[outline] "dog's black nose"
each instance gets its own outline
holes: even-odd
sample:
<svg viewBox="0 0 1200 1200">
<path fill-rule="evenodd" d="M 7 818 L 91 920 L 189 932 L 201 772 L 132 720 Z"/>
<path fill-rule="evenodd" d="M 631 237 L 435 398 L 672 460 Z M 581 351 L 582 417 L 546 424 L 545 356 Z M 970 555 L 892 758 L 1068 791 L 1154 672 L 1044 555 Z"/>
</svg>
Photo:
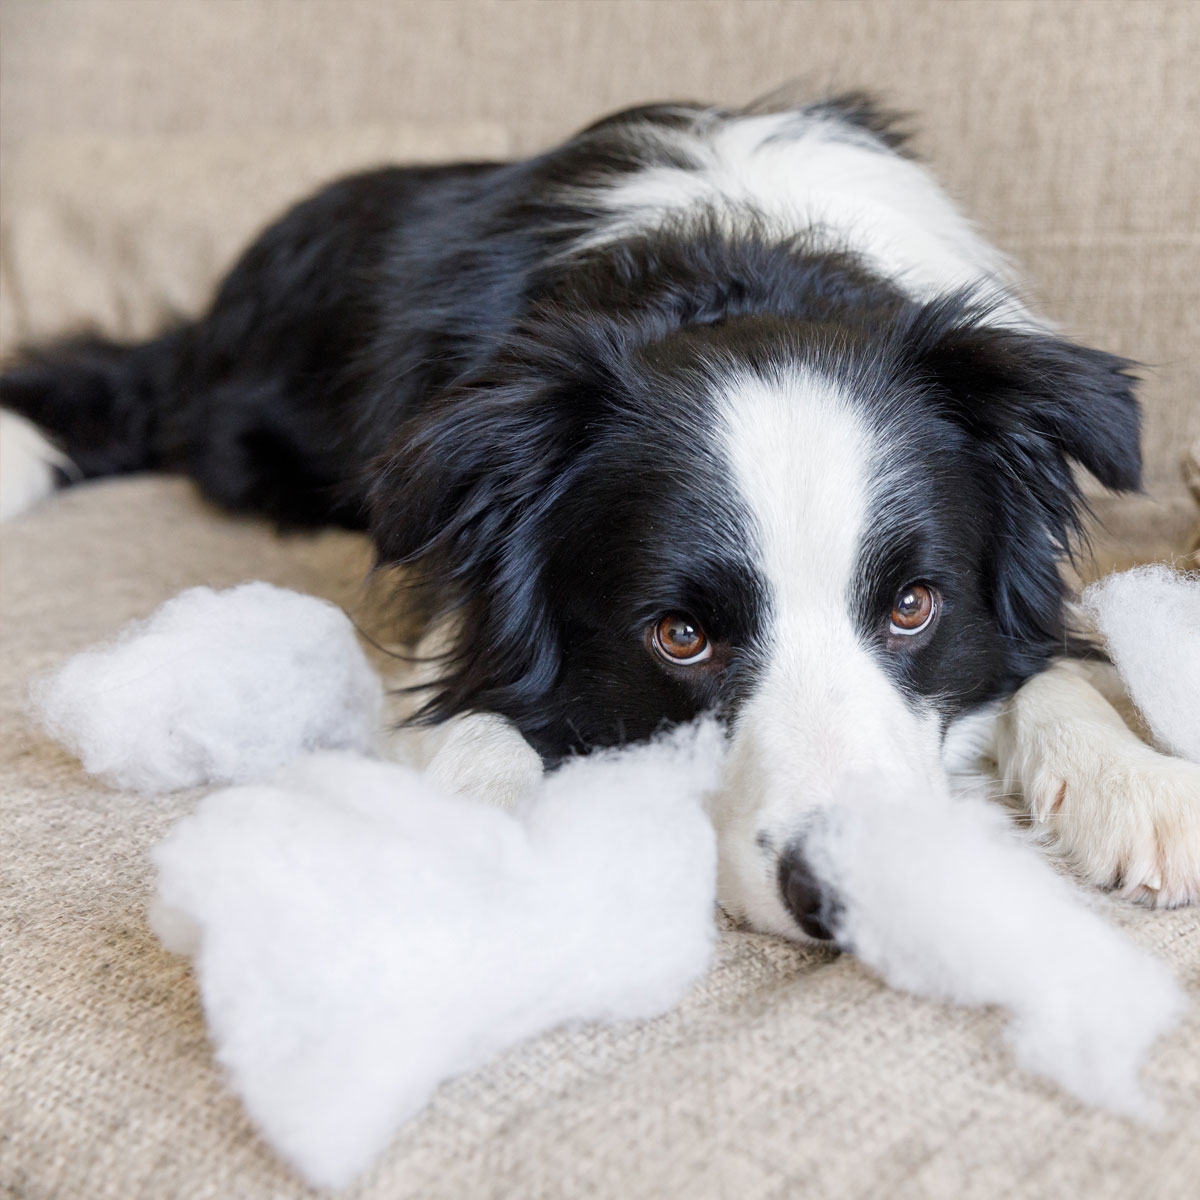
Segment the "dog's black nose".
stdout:
<svg viewBox="0 0 1200 1200">
<path fill-rule="evenodd" d="M 785 850 L 779 861 L 778 876 L 780 890 L 785 904 L 803 931 L 811 937 L 830 941 L 834 936 L 830 925 L 837 907 L 828 891 L 816 877 L 800 845 L 794 845 Z"/>
</svg>

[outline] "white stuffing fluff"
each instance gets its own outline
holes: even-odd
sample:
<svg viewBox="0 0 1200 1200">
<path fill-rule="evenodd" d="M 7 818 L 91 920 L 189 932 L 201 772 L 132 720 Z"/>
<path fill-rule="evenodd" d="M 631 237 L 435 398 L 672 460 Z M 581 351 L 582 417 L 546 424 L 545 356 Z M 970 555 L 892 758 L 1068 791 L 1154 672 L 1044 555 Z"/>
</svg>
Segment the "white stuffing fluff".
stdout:
<svg viewBox="0 0 1200 1200">
<path fill-rule="evenodd" d="M 441 1080 L 477 1066 L 508 1045 L 569 1020 L 641 1018 L 669 1009 L 704 971 L 712 953 L 715 841 L 701 803 L 718 778 L 723 737 L 704 722 L 653 745 L 576 761 L 538 782 L 517 814 L 451 793 L 429 773 L 344 754 L 300 755 L 315 748 L 373 748 L 383 692 L 343 613 L 325 602 L 257 583 L 225 592 L 193 588 L 105 646 L 74 658 L 37 690 L 40 719 L 94 771 L 119 786 L 153 792 L 211 782 L 251 781 L 294 759 L 274 780 L 209 794 L 153 853 L 160 877 L 153 924 L 167 946 L 192 956 L 218 1059 L 267 1139 L 314 1184 L 340 1186 L 368 1165 Z M 1013 1014 L 1008 1033 L 1017 1061 L 1086 1101 L 1140 1117 L 1151 1112 L 1137 1075 L 1150 1046 L 1181 1015 L 1183 996 L 1165 966 L 1113 930 L 1010 829 L 1002 813 L 975 799 L 898 803 L 860 780 L 814 823 L 806 845 L 815 867 L 841 897 L 837 929 L 866 965 L 896 987 L 964 1005 L 1002 1005 Z M 1200 583 L 1161 568 L 1113 576 L 1086 594 L 1120 672 L 1162 743 L 1199 760 Z"/>
<path fill-rule="evenodd" d="M 233 1087 L 274 1147 L 316 1185 L 341 1186 L 370 1163 L 402 1122 L 420 1109 L 441 1080 L 479 1065 L 508 1045 L 569 1020 L 647 1018 L 674 1005 L 707 968 L 714 936 L 715 846 L 701 800 L 716 776 L 721 735 L 708 724 L 651 747 L 577 761 L 545 779 L 519 816 L 440 791 L 427 776 L 401 766 L 327 754 L 300 761 L 274 783 L 210 794 L 153 852 L 160 876 L 154 926 L 169 947 L 192 954 L 213 1041 Z"/>
<path fill-rule="evenodd" d="M 1081 894 L 1017 837 L 1001 811 L 972 797 L 910 804 L 880 799 L 881 792 L 859 785 L 816 824 L 805 846 L 815 869 L 836 887 L 842 907 L 834 922 L 840 940 L 892 987 L 965 1005 L 1000 1005 L 1013 1014 L 1006 1034 L 1021 1067 L 1051 1079 L 1083 1101 L 1136 1117 L 1151 1117 L 1155 1110 L 1141 1089 L 1137 1072 L 1154 1041 L 1177 1023 L 1185 1006 L 1184 996 L 1167 967 L 1114 930 L 1084 904 Z"/>
<path fill-rule="evenodd" d="M 316 598 L 255 581 L 222 592 L 201 586 L 182 592 L 147 619 L 129 624 L 112 642 L 81 653 L 32 688 L 33 711 L 45 729 L 80 758 L 85 768 L 117 787 L 153 794 L 204 784 L 241 782 L 259 778 L 304 753 L 318 749 L 370 750 L 378 733 L 383 698 L 382 685 L 357 641 L 352 624 L 340 608 Z"/>
<path fill-rule="evenodd" d="M 1200 764 L 1200 572 L 1181 573 L 1162 563 L 1113 574 L 1089 586 L 1082 595 L 1083 604 L 1106 641 L 1108 651 L 1130 695 L 1161 748 Z"/>
</svg>

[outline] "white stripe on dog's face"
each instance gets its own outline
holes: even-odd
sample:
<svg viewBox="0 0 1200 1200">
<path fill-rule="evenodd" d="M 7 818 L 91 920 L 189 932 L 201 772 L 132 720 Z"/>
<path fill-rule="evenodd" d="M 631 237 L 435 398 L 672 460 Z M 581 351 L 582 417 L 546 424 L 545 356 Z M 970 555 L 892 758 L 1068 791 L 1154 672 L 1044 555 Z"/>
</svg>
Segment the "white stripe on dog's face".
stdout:
<svg viewBox="0 0 1200 1200">
<path fill-rule="evenodd" d="M 720 896 L 728 912 L 786 936 L 800 937 L 795 917 L 783 905 L 778 881 L 779 855 L 802 834 L 811 812 L 831 802 L 851 776 L 869 776 L 898 794 L 930 788 L 939 775 L 937 717 L 914 711 L 856 626 L 860 557 L 884 465 L 872 430 L 837 384 L 805 368 L 789 367 L 770 377 L 742 374 L 726 385 L 723 397 L 724 436 L 736 486 L 752 519 L 755 544 L 747 549 L 770 594 L 761 643 L 755 648 L 759 681 L 736 715 L 727 783 L 712 807 L 720 842 Z"/>
</svg>

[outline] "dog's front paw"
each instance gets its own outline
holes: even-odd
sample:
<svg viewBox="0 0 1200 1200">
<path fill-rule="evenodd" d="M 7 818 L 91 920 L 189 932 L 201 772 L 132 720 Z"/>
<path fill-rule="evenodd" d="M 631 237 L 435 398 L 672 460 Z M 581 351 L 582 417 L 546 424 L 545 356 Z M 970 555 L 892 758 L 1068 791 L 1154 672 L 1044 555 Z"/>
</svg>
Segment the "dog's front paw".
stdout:
<svg viewBox="0 0 1200 1200">
<path fill-rule="evenodd" d="M 472 713 L 455 718 L 434 731 L 433 752 L 427 767 L 430 778 L 450 790 L 511 810 L 530 794 L 542 778 L 543 764 L 538 754 L 510 722 L 494 714 Z"/>
<path fill-rule="evenodd" d="M 1123 896 L 1154 907 L 1172 907 L 1200 901 L 1200 766 L 1157 753 L 1148 747 L 1124 744 L 1107 751 L 1101 748 L 1040 771 L 1026 785 L 1026 801 L 1048 847 L 1091 883 L 1118 889 Z"/>
</svg>

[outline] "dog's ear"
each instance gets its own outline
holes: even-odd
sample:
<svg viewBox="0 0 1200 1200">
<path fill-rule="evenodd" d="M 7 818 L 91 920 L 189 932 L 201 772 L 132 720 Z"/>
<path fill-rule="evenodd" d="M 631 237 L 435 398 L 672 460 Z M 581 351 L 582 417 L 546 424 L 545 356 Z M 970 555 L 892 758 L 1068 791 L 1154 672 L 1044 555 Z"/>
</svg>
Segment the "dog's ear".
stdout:
<svg viewBox="0 0 1200 1200">
<path fill-rule="evenodd" d="M 590 442 L 596 407 L 595 380 L 580 357 L 517 345 L 454 388 L 429 401 L 399 427 L 389 452 L 375 463 L 368 495 L 371 530 L 381 565 L 409 567 L 404 576 L 422 612 L 433 617 L 455 612 L 458 632 L 424 716 L 440 719 L 471 709 L 487 709 L 533 720 L 560 667 L 557 634 L 544 583 L 546 518 L 573 479 L 573 467 Z"/>
<path fill-rule="evenodd" d="M 411 565 L 431 555 L 450 558 L 463 569 L 498 552 L 521 516 L 519 500 L 536 499 L 549 486 L 562 458 L 562 437 L 553 410 L 523 385 L 493 385 L 477 381 L 440 396 L 399 426 L 389 450 L 374 466 L 369 493 L 370 525 L 382 564 Z"/>
<path fill-rule="evenodd" d="M 1141 481 L 1140 412 L 1134 393 L 1136 382 L 1129 360 L 1073 344 L 1049 333 L 969 321 L 942 322 L 938 314 L 914 339 L 923 377 L 934 382 L 945 414 L 969 434 L 984 464 L 989 489 L 990 543 L 983 571 L 997 620 L 1033 670 L 1049 654 L 1061 651 L 1068 637 L 1060 563 L 1070 553 L 1087 507 L 1072 466 L 1081 465 L 1109 489 L 1138 489 Z"/>
<path fill-rule="evenodd" d="M 952 416 L 980 439 L 1001 446 L 1015 457 L 1013 462 L 1050 469 L 1056 477 L 1058 464 L 1070 460 L 1083 466 L 1110 490 L 1135 490 L 1141 485 L 1140 411 L 1135 396 L 1136 379 L 1131 361 L 1075 344 L 1045 332 L 963 323 L 928 341 L 921 354 L 923 364 L 942 388 Z"/>
<path fill-rule="evenodd" d="M 622 367 L 634 338 L 619 322 L 543 303 L 520 328 L 495 346 L 488 360 L 433 397 L 400 424 L 386 453 L 372 465 L 368 502 L 371 530 L 383 564 L 409 565 L 430 557 L 449 559 L 450 569 L 470 569 L 473 564 L 503 552 L 512 541 L 539 523 L 569 481 L 569 467 L 591 443 L 601 421 L 625 390 Z"/>
</svg>

